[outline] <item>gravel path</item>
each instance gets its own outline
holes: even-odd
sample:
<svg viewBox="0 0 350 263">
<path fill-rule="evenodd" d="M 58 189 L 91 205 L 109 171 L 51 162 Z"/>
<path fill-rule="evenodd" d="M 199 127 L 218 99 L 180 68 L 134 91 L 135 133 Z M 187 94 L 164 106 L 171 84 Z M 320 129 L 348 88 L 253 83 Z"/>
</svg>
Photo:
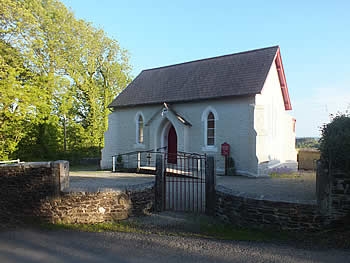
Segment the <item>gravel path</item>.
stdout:
<svg viewBox="0 0 350 263">
<path fill-rule="evenodd" d="M 297 174 L 286 177 L 252 178 L 240 176 L 216 176 L 217 189 L 230 192 L 236 195 L 257 199 L 303 203 L 312 204 L 316 204 L 316 176 L 314 172 L 300 172 Z M 155 176 L 147 174 L 127 173 L 113 173 L 109 171 L 70 171 L 70 187 L 64 191 L 76 191 L 93 192 L 111 190 L 123 190 L 135 187 L 152 185 L 155 181 Z"/>
<path fill-rule="evenodd" d="M 107 171 L 80 171 L 76 172 L 70 172 L 69 177 L 69 188 L 64 191 L 71 192 L 77 192 L 81 191 L 86 192 L 93 192 L 113 190 L 125 190 L 125 188 L 132 188 L 141 185 L 146 185 L 154 183 L 155 179 L 155 175 L 132 173 L 114 173 Z"/>
<path fill-rule="evenodd" d="M 292 176 L 279 178 L 280 177 L 253 178 L 238 176 L 218 176 L 216 177 L 218 189 L 221 187 L 228 189 L 235 195 L 243 196 L 256 199 L 260 199 L 276 201 L 295 202 L 299 203 L 314 204 L 316 203 L 316 176 L 314 172 L 300 172 L 297 174 Z"/>
<path fill-rule="evenodd" d="M 350 251 L 342 250 L 309 250 L 277 245 L 252 242 L 222 241 L 175 236 L 164 236 L 151 234 L 147 235 L 142 234 L 110 232 L 100 233 L 93 233 L 69 231 L 54 231 L 31 229 L 0 232 L 0 262 L 4 263 L 11 262 L 21 262 L 25 263 L 38 262 L 83 262 L 87 263 L 94 262 L 177 262 L 294 262 L 350 262 Z"/>
</svg>

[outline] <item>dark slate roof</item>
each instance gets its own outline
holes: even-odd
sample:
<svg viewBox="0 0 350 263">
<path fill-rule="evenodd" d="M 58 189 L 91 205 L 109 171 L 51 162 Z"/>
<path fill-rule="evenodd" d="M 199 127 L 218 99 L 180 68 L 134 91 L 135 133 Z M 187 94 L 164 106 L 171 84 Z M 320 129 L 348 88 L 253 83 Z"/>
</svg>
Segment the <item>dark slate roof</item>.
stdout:
<svg viewBox="0 0 350 263">
<path fill-rule="evenodd" d="M 271 47 L 222 56 L 178 64 L 153 69 L 143 70 L 114 100 L 108 107 L 120 107 L 168 102 L 182 102 L 236 96 L 254 95 L 260 93 L 263 87 L 265 80 L 279 48 L 278 46 Z"/>
</svg>

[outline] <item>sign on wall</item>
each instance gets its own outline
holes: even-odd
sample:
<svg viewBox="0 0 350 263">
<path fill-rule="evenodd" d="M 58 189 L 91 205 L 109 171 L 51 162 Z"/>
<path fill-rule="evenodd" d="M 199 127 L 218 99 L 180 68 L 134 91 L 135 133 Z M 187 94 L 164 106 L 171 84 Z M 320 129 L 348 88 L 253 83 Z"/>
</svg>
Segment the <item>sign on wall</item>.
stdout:
<svg viewBox="0 0 350 263">
<path fill-rule="evenodd" d="M 230 154 L 230 145 L 228 143 L 224 142 L 225 143 L 221 144 L 221 155 L 225 156 L 229 156 Z"/>
</svg>

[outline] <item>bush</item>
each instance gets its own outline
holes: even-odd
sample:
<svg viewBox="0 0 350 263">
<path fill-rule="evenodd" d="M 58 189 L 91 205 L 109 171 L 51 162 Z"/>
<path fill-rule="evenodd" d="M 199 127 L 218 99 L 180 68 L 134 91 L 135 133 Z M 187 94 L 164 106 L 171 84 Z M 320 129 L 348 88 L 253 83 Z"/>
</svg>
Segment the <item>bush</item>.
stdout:
<svg viewBox="0 0 350 263">
<path fill-rule="evenodd" d="M 330 123 L 324 125 L 321 131 L 322 135 L 320 142 L 321 159 L 324 164 L 328 167 L 336 169 L 340 169 L 345 171 L 350 172 L 350 114 L 337 114 Z"/>
<path fill-rule="evenodd" d="M 232 175 L 236 175 L 236 171 L 235 162 L 233 158 L 232 157 L 228 157 L 227 170 L 227 175 L 234 176 Z"/>
<path fill-rule="evenodd" d="M 117 164 L 116 165 L 118 169 L 120 169 L 124 168 L 123 158 L 121 154 L 118 154 L 117 159 L 116 158 Z"/>
</svg>

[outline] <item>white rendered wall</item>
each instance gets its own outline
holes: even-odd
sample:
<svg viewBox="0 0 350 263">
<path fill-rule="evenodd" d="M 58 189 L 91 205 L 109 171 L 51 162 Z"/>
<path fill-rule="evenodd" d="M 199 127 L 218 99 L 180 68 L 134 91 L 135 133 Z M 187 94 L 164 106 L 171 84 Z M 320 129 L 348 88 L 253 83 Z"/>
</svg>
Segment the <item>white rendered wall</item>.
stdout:
<svg viewBox="0 0 350 263">
<path fill-rule="evenodd" d="M 256 94 L 255 109 L 254 113 L 255 119 L 255 129 L 257 133 L 257 155 L 259 164 L 264 163 L 268 163 L 271 167 L 275 164 L 284 163 L 288 161 L 296 162 L 297 154 L 295 147 L 295 131 L 293 131 L 293 119 L 284 108 L 284 103 L 275 63 L 273 63 L 266 80 L 261 94 Z"/>
<path fill-rule="evenodd" d="M 191 123 L 192 126 L 187 126 L 180 122 L 171 111 L 161 114 L 163 105 L 141 106 L 118 109 L 109 115 L 109 127 L 105 134 L 105 147 L 102 151 L 102 157 L 101 166 L 103 169 L 112 167 L 112 156 L 118 154 L 138 150 L 145 150 L 156 149 L 162 147 L 166 138 L 163 138 L 170 123 L 174 125 L 178 138 L 178 151 L 201 153 L 205 153 L 215 156 L 217 173 L 224 173 L 224 158 L 221 154 L 221 144 L 227 141 L 231 146 L 231 156 L 235 159 L 237 171 L 242 174 L 247 175 L 254 176 L 258 175 L 258 162 L 255 151 L 256 141 L 256 134 L 254 128 L 254 97 L 232 98 L 234 99 L 211 100 L 198 102 L 169 104 L 170 108 Z M 206 147 L 205 129 L 208 110 L 214 111 L 217 118 L 215 125 L 215 143 L 214 147 Z M 144 117 L 144 144 L 140 145 L 136 144 L 136 125 L 135 116 L 141 112 Z"/>
</svg>

